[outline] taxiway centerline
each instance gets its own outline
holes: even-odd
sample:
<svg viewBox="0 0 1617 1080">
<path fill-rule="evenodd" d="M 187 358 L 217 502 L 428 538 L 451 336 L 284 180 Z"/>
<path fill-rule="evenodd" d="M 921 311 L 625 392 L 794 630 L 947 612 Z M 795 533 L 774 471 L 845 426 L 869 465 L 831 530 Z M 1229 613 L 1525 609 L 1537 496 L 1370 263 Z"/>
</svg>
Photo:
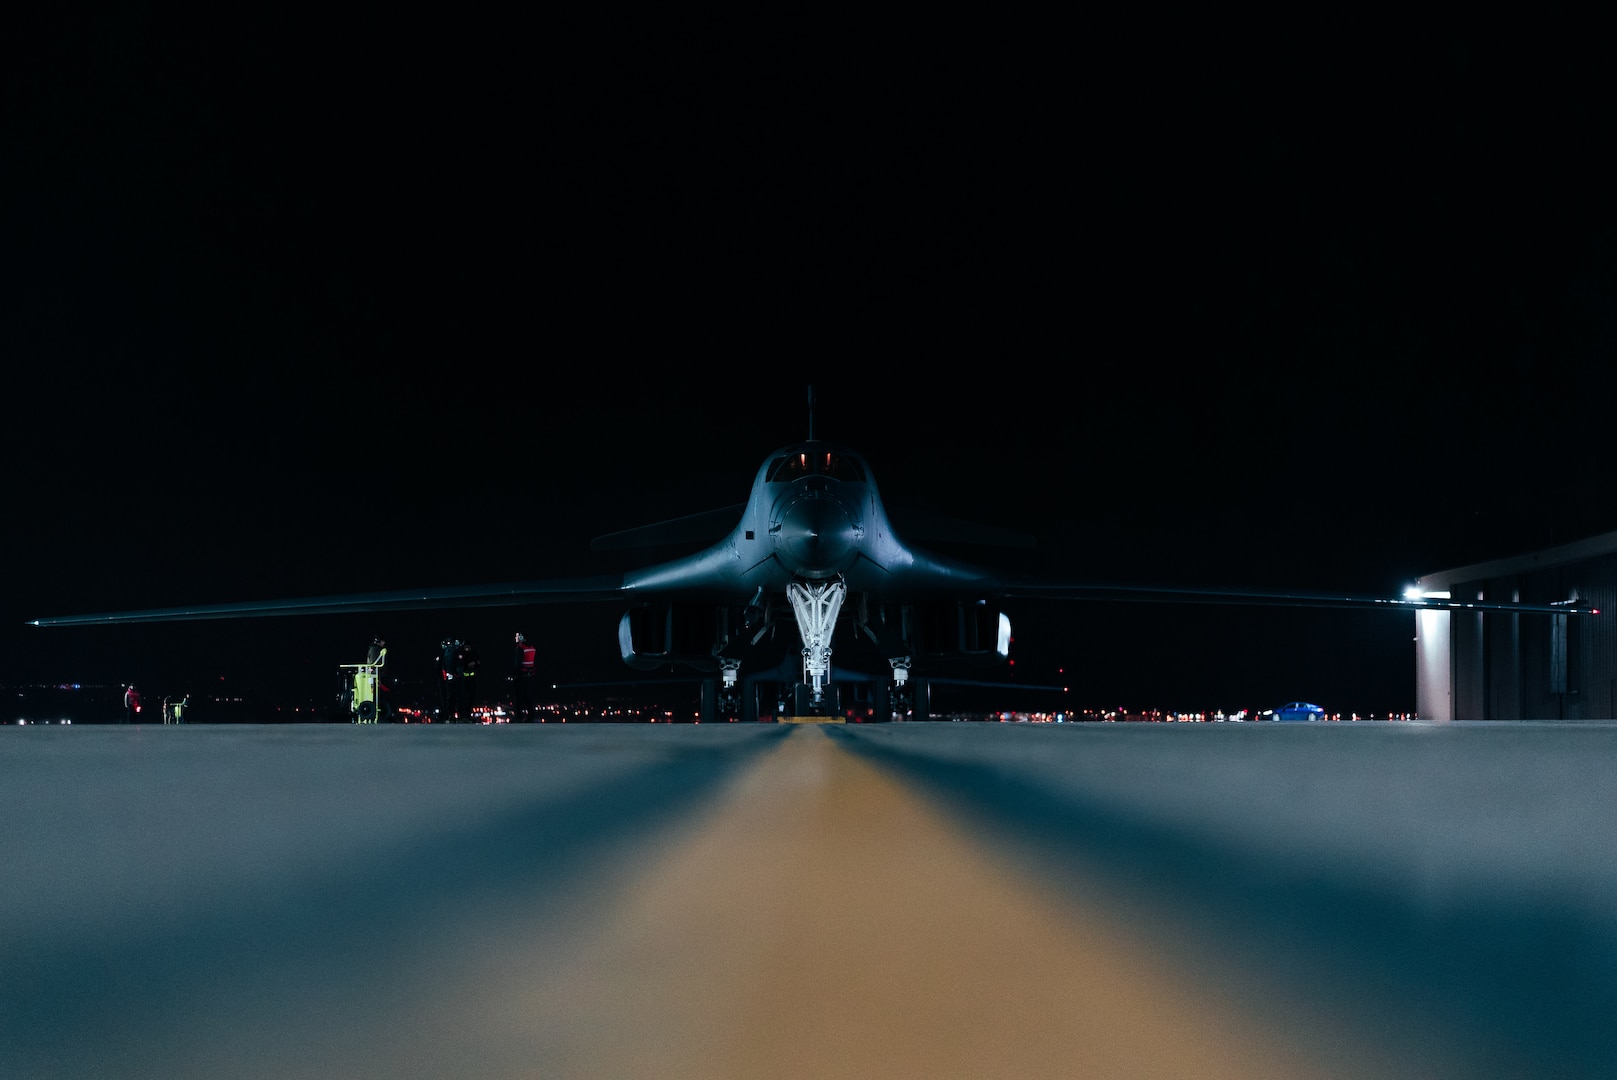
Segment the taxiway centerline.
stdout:
<svg viewBox="0 0 1617 1080">
<path fill-rule="evenodd" d="M 1221 1002 L 1219 987 L 1187 984 L 1172 962 L 1117 914 L 1070 897 L 1060 899 L 971 841 L 923 799 L 813 728 L 802 728 L 738 781 L 729 796 L 608 908 L 574 956 L 520 993 L 545 1039 L 556 1074 L 571 1077 L 811 1078 L 1176 1077 L 1299 1078 L 1334 1074 L 1275 1039 L 1257 1019 Z"/>
</svg>

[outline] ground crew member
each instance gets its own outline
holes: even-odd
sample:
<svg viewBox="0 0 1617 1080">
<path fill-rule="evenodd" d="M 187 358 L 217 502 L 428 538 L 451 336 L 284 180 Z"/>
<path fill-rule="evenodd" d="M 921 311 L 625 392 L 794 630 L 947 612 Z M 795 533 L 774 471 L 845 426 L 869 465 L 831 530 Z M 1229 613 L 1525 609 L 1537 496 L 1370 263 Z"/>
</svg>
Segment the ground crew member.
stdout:
<svg viewBox="0 0 1617 1080">
<path fill-rule="evenodd" d="M 536 648 L 527 642 L 523 634 L 518 632 L 515 636 L 512 670 L 509 680 L 512 684 L 511 702 L 513 713 L 517 719 L 528 719 L 532 704 L 531 688 L 536 666 Z"/>
<path fill-rule="evenodd" d="M 125 714 L 123 723 L 134 723 L 140 710 L 140 695 L 134 684 L 127 684 L 124 694 L 124 706 Z"/>
<path fill-rule="evenodd" d="M 184 714 L 189 702 L 189 694 L 185 694 L 184 697 L 172 704 L 172 712 L 173 722 L 177 724 L 184 723 Z"/>
<path fill-rule="evenodd" d="M 440 714 L 446 723 L 454 719 L 454 713 L 459 688 L 457 682 L 459 672 L 458 659 L 461 642 L 455 639 L 444 639 L 439 646 L 439 663 L 440 677 L 439 682 Z"/>
<path fill-rule="evenodd" d="M 457 718 L 471 719 L 476 701 L 476 675 L 479 665 L 479 658 L 474 647 L 467 642 L 457 642 L 456 661 L 458 689 L 458 699 Z"/>
</svg>

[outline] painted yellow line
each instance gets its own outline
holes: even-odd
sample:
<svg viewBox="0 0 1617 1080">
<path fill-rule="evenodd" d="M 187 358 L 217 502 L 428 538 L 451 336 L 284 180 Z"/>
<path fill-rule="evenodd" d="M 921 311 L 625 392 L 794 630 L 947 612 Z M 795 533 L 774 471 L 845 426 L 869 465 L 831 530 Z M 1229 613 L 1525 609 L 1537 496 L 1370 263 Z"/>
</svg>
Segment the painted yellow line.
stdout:
<svg viewBox="0 0 1617 1080">
<path fill-rule="evenodd" d="M 1280 1041 L 1260 1018 L 1224 1000 L 1219 986 L 1194 985 L 1124 916 L 1095 899 L 1053 894 L 979 847 L 891 777 L 837 746 L 825 731 L 805 726 L 739 781 L 724 801 L 609 904 L 564 960 L 509 991 L 506 1023 L 529 1025 L 529 1037 L 543 1045 L 546 1076 L 804 1080 L 926 1078 L 1220 1078 L 1301 1080 L 1332 1074 Z"/>
</svg>

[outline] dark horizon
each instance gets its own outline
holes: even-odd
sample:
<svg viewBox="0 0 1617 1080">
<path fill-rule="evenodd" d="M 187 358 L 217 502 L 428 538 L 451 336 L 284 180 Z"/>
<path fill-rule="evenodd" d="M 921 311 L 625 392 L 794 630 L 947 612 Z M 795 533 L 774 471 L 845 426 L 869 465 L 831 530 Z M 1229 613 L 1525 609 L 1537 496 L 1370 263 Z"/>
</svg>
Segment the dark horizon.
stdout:
<svg viewBox="0 0 1617 1080">
<path fill-rule="evenodd" d="M 887 500 L 1034 534 L 1034 552 L 976 553 L 1088 580 L 1396 594 L 1418 575 L 1617 529 L 1605 482 L 1617 312 L 1617 223 L 1602 183 L 1611 69 L 1591 43 L 1504 41 L 1458 31 L 1404 41 L 1357 30 L 1323 41 L 1213 32 L 1190 43 L 1120 33 L 1076 63 L 1025 41 L 997 52 L 973 36 L 958 53 L 874 48 L 831 75 L 814 49 L 671 61 L 660 38 L 598 27 L 552 28 L 543 55 L 470 26 L 398 31 L 397 48 L 374 50 L 369 26 L 169 22 L 150 14 L 102 23 L 47 17 L 28 59 L 11 69 L 16 195 L 6 213 L 8 518 L 0 680 L 321 686 L 382 632 L 414 663 L 446 634 L 475 640 L 493 663 L 514 629 L 529 633 L 557 682 L 621 678 L 612 610 L 532 609 L 48 630 L 23 625 L 42 616 L 551 577 L 613 566 L 588 550 L 593 536 L 739 502 L 764 455 L 807 434 L 806 387 L 817 387 L 816 436 L 865 453 Z M 1017 676 L 1045 683 L 1060 669 L 1087 701 L 1207 703 L 1364 700 L 1378 711 L 1413 706 L 1414 666 L 1409 615 L 1082 603 L 1011 606 Z"/>
</svg>

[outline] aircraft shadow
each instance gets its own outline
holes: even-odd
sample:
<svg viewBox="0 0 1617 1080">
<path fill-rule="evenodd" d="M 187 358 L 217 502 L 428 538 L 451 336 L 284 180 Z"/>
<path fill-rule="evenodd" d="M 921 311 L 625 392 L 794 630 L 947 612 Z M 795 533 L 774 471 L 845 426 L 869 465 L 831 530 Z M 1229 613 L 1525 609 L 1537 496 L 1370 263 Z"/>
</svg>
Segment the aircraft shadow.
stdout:
<svg viewBox="0 0 1617 1080">
<path fill-rule="evenodd" d="M 771 726 L 753 728 L 751 737 L 681 741 L 671 753 L 615 774 L 612 782 L 569 798 L 533 800 L 473 829 L 440 832 L 418 842 L 377 851 L 344 869 L 262 895 L 241 892 L 173 897 L 189 913 L 181 923 L 117 914 L 72 940 L 0 939 L 0 1076 L 198 1076 L 196 1060 L 227 1046 L 275 1044 L 332 1029 L 345 1013 L 353 1025 L 376 1024 L 390 994 L 422 994 L 420 985 L 388 987 L 396 966 L 487 904 L 533 910 L 547 933 L 564 933 L 568 915 L 557 901 L 631 844 L 655 839 L 657 822 L 675 822 L 791 731 Z"/>
<path fill-rule="evenodd" d="M 1148 922 L 1150 935 L 1230 1000 L 1248 1005 L 1282 1032 L 1306 1032 L 1316 1046 L 1334 1041 L 1342 1055 L 1379 1047 L 1392 1074 L 1476 1078 L 1539 1076 L 1606 1077 L 1617 1075 L 1617 1031 L 1608 1020 L 1617 1008 L 1617 948 L 1610 921 L 1572 903 L 1537 902 L 1476 890 L 1437 906 L 1350 874 L 1310 856 L 1264 855 L 1193 830 L 1143 821 L 1087 796 L 1078 786 L 1060 790 L 1022 778 L 992 759 L 942 756 L 900 731 L 860 727 L 830 731 L 841 744 L 923 792 L 1002 849 L 1012 848 L 1061 891 L 1094 893 L 1097 881 L 1129 906 L 1121 915 Z"/>
</svg>

